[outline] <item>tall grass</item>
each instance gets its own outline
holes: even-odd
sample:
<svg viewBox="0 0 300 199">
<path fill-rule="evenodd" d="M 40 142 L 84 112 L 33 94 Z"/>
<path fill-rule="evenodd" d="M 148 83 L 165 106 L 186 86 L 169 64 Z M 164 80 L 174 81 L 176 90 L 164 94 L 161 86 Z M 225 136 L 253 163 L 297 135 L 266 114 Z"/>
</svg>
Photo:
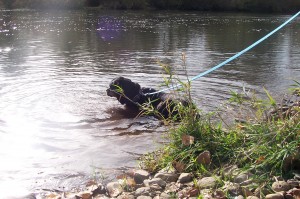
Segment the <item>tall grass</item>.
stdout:
<svg viewBox="0 0 300 199">
<path fill-rule="evenodd" d="M 254 93 L 246 92 L 232 92 L 232 98 L 226 103 L 226 107 L 230 106 L 235 108 L 235 114 L 231 114 L 227 113 L 226 118 L 230 117 L 234 118 L 238 115 L 243 117 L 238 119 L 230 125 L 225 125 L 224 119 L 220 113 L 226 111 L 223 109 L 209 113 L 204 114 L 201 110 L 195 108 L 190 95 L 190 84 L 179 82 L 182 86 L 183 90 L 180 91 L 189 102 L 187 106 L 183 106 L 178 108 L 181 120 L 179 124 L 175 122 L 170 128 L 167 134 L 169 142 L 158 151 L 148 154 L 142 158 L 141 165 L 148 170 L 153 171 L 172 165 L 180 172 L 192 172 L 197 175 L 201 175 L 205 172 L 214 172 L 214 169 L 218 170 L 225 165 L 237 165 L 244 170 L 248 170 L 257 176 L 256 182 L 264 184 L 274 176 L 290 177 L 293 169 L 299 169 L 300 161 L 300 102 L 296 102 L 288 107 L 275 101 L 269 92 L 265 90 L 267 100 L 260 99 Z M 202 164 L 199 160 L 199 155 L 207 150 L 211 155 L 211 164 Z M 300 86 L 297 81 L 293 89 L 294 95 L 299 95 Z M 169 75 L 172 77 L 176 80 L 173 75 Z"/>
</svg>

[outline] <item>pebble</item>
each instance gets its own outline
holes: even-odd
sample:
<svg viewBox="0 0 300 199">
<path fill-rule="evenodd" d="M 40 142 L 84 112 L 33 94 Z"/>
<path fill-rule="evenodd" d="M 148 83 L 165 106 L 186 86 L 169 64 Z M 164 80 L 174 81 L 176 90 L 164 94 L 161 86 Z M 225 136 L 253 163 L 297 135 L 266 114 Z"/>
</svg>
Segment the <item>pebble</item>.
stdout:
<svg viewBox="0 0 300 199">
<path fill-rule="evenodd" d="M 197 186 L 201 189 L 211 188 L 215 188 L 217 184 L 217 177 L 205 177 L 201 179 L 197 182 Z"/>
<path fill-rule="evenodd" d="M 192 181 L 192 174 L 190 173 L 181 173 L 179 177 L 177 182 L 180 183 L 187 183 Z"/>
<path fill-rule="evenodd" d="M 123 192 L 123 188 L 122 187 L 119 183 L 120 182 L 111 182 L 107 184 L 106 188 L 108 193 L 110 197 L 116 197 L 122 193 Z"/>
<path fill-rule="evenodd" d="M 276 192 L 284 191 L 288 191 L 291 187 L 290 184 L 286 183 L 288 182 L 282 181 L 277 181 L 272 184 L 272 189 Z"/>
<path fill-rule="evenodd" d="M 150 176 L 149 172 L 148 172 L 144 170 L 137 170 L 135 171 L 134 172 L 133 177 L 135 182 L 138 184 L 142 184 L 144 181 L 145 180 L 149 178 Z"/>
<path fill-rule="evenodd" d="M 166 182 L 176 182 L 178 180 L 179 174 L 173 173 L 159 173 L 161 172 L 157 173 L 154 177 L 155 178 L 160 178 L 164 180 Z"/>
<path fill-rule="evenodd" d="M 275 194 L 270 194 L 266 195 L 266 199 L 284 199 L 284 196 L 280 193 L 273 193 Z"/>
</svg>

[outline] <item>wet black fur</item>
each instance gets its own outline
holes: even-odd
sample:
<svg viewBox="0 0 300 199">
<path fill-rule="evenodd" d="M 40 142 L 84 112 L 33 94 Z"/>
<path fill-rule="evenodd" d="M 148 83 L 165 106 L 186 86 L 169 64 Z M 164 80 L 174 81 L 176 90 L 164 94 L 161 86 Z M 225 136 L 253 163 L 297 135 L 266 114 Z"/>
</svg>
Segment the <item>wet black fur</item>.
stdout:
<svg viewBox="0 0 300 199">
<path fill-rule="evenodd" d="M 165 118 L 173 116 L 179 112 L 176 109 L 176 104 L 181 103 L 185 104 L 187 103 L 183 100 L 176 99 L 169 94 L 162 92 L 155 94 L 149 94 L 157 91 L 152 88 L 148 88 L 142 87 L 137 83 L 131 81 L 130 79 L 122 77 L 117 78 L 113 79 L 109 86 L 107 90 L 107 95 L 111 97 L 116 97 L 119 102 L 124 105 L 131 107 L 141 108 L 141 105 L 148 103 Z M 120 92 L 121 89 L 124 92 Z"/>
</svg>

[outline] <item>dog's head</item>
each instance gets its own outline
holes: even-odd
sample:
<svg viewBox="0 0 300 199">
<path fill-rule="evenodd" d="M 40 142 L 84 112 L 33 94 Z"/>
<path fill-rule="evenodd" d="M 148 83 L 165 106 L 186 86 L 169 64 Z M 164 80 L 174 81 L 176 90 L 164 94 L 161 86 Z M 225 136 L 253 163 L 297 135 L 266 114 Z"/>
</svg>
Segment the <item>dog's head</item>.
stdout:
<svg viewBox="0 0 300 199">
<path fill-rule="evenodd" d="M 134 104 L 133 102 L 137 102 L 139 99 L 140 94 L 141 96 L 141 86 L 137 83 L 132 82 L 130 79 L 122 77 L 118 77 L 118 78 L 113 79 L 109 86 L 109 87 L 107 90 L 107 95 L 111 97 L 116 97 L 121 104 L 131 105 L 135 105 Z"/>
</svg>

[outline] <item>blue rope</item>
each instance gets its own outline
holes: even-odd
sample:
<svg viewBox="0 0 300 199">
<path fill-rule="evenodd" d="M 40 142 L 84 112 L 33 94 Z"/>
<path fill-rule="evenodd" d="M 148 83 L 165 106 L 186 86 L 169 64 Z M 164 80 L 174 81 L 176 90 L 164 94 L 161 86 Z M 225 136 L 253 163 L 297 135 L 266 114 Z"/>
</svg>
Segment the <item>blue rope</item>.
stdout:
<svg viewBox="0 0 300 199">
<path fill-rule="evenodd" d="M 238 53 L 231 57 L 219 64 L 215 66 L 204 72 L 203 72 L 196 76 L 190 79 L 189 78 L 189 82 L 192 81 L 193 81 L 210 73 L 220 68 L 228 63 L 232 61 L 240 56 L 253 48 L 265 40 L 285 26 L 297 17 L 300 13 L 300 11 L 294 15 L 285 22 L 269 33 L 254 43 Z M 158 92 L 148 93 L 147 95 L 157 94 L 158 93 L 174 89 L 183 86 L 180 84 L 178 84 L 171 87 L 157 91 Z"/>
</svg>

